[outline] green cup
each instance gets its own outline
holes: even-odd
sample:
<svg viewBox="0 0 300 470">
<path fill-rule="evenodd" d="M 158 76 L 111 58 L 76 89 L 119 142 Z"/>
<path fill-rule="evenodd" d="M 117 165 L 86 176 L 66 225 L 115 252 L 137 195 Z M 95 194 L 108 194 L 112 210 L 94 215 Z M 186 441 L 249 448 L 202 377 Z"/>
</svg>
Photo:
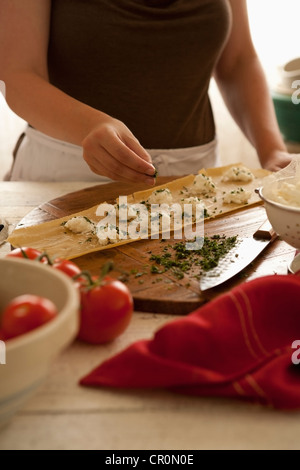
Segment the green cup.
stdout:
<svg viewBox="0 0 300 470">
<path fill-rule="evenodd" d="M 292 100 L 292 95 L 284 94 L 279 93 L 274 91 L 272 93 L 272 97 L 275 109 L 276 115 L 280 130 L 282 134 L 285 141 L 291 142 L 295 142 L 300 143 L 300 104 L 294 104 Z"/>
</svg>

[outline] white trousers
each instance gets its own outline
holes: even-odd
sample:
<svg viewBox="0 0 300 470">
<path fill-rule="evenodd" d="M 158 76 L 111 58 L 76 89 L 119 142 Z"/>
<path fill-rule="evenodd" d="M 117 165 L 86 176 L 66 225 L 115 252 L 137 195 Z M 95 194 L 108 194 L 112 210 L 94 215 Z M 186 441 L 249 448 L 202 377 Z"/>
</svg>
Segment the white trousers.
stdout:
<svg viewBox="0 0 300 470">
<path fill-rule="evenodd" d="M 12 181 L 41 181 L 48 182 L 67 181 L 110 182 L 110 179 L 103 176 L 99 176 L 92 172 L 84 160 L 82 147 L 58 140 L 48 136 L 30 127 L 25 130 L 25 135 L 16 153 L 14 163 L 11 172 L 5 179 Z M 217 149 L 217 141 L 216 139 L 204 145 L 182 149 L 147 149 L 152 158 L 153 164 L 157 168 L 159 176 L 177 176 L 187 174 L 196 173 L 200 168 L 217 166 L 218 162 Z"/>
</svg>

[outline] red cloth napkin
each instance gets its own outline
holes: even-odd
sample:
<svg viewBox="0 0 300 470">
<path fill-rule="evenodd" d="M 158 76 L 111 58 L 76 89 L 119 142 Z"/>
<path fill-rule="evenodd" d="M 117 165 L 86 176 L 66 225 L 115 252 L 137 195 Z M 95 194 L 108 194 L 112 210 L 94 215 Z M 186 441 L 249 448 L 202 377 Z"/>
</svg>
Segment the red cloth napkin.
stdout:
<svg viewBox="0 0 300 470">
<path fill-rule="evenodd" d="M 148 387 L 163 387 L 178 392 L 192 395 L 234 397 L 256 402 L 279 408 L 290 409 L 300 407 L 300 368 L 292 364 L 292 354 L 297 355 L 297 350 L 292 349 L 292 343 L 300 338 L 300 277 L 294 275 L 286 276 L 274 275 L 243 283 L 228 293 L 220 296 L 189 315 L 170 322 L 158 330 L 152 340 L 144 340 L 136 342 L 114 357 L 106 361 L 80 381 L 81 385 L 135 388 Z"/>
</svg>

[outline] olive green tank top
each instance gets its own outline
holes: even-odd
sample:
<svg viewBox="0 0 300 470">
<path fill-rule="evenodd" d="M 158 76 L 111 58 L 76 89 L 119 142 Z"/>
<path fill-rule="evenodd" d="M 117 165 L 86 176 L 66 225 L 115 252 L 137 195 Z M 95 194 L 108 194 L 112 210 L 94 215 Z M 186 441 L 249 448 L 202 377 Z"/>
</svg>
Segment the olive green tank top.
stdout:
<svg viewBox="0 0 300 470">
<path fill-rule="evenodd" d="M 158 149 L 182 148 L 205 144 L 215 137 L 215 126 L 208 94 L 208 88 L 212 72 L 229 33 L 231 21 L 231 13 L 228 0 L 52 0 L 51 24 L 48 57 L 48 62 L 50 82 L 73 97 L 124 122 L 146 149 Z"/>
</svg>

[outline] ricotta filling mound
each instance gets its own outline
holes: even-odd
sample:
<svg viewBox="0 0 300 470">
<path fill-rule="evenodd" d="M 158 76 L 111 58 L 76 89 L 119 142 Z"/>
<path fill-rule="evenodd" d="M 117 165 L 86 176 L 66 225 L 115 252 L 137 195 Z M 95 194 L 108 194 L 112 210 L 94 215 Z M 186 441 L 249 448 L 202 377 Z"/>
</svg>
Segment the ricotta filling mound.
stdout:
<svg viewBox="0 0 300 470">
<path fill-rule="evenodd" d="M 238 188 L 238 189 L 230 191 L 224 195 L 224 196 L 223 200 L 224 204 L 232 204 L 230 203 L 239 204 L 247 204 L 251 196 L 251 192 L 250 191 L 246 191 L 242 188 Z"/>
<path fill-rule="evenodd" d="M 95 230 L 95 224 L 86 217 L 78 216 L 77 216 L 68 220 L 63 226 L 72 232 L 77 234 L 94 232 Z"/>
<path fill-rule="evenodd" d="M 216 187 L 211 177 L 205 175 L 205 174 L 201 173 L 195 177 L 190 193 L 193 195 L 204 195 L 215 194 L 216 192 Z"/>
<path fill-rule="evenodd" d="M 172 204 L 173 200 L 173 197 L 171 191 L 167 188 L 163 189 L 160 189 L 153 191 L 147 201 L 148 204 L 161 204 L 163 203 L 168 204 Z"/>
<path fill-rule="evenodd" d="M 237 166 L 235 167 L 231 167 L 224 175 L 222 179 L 222 181 L 227 182 L 239 182 L 237 181 L 245 182 L 249 182 L 254 180 L 254 176 L 252 172 L 247 168 L 243 166 Z"/>
</svg>

